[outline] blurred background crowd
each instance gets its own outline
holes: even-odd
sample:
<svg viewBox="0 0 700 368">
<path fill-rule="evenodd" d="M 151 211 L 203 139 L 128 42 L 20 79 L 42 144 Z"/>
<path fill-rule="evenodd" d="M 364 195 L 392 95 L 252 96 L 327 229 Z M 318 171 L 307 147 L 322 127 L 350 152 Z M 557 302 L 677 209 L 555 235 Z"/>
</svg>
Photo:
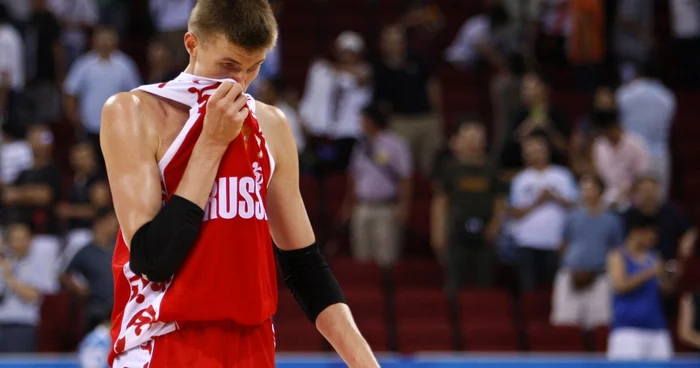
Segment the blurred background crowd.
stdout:
<svg viewBox="0 0 700 368">
<path fill-rule="evenodd" d="M 345 292 L 360 327 L 376 350 L 565 351 L 605 351 L 611 327 L 669 332 L 671 351 L 700 350 L 700 284 L 696 221 L 700 204 L 699 126 L 700 106 L 700 0 L 270 0 L 280 22 L 280 37 L 247 93 L 285 112 L 299 148 L 302 195 L 320 243 Z M 73 351 L 84 335 L 106 321 L 112 306 L 111 254 L 118 227 L 98 142 L 102 104 L 113 94 L 176 77 L 189 62 L 182 40 L 194 0 L 0 0 L 0 112 L 2 116 L 0 175 L 3 238 L 0 247 L 0 352 Z M 286 291 L 281 291 L 276 325 L 278 350 L 317 351 L 329 348 Z"/>
</svg>

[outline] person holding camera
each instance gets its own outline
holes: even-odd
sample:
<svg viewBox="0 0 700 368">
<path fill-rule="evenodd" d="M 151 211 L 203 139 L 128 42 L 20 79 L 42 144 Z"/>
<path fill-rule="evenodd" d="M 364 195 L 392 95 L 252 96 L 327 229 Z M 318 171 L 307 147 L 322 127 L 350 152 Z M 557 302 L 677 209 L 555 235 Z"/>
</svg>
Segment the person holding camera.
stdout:
<svg viewBox="0 0 700 368">
<path fill-rule="evenodd" d="M 628 234 L 623 246 L 610 252 L 607 262 L 607 272 L 613 287 L 613 306 L 611 329 L 608 344 L 608 358 L 615 360 L 669 360 L 673 354 L 672 343 L 663 309 L 662 292 L 670 292 L 675 282 L 676 274 L 671 264 L 663 262 L 659 255 L 653 251 L 658 235 L 659 219 L 658 215 L 649 215 L 639 212 L 634 212 L 627 217 Z"/>
</svg>

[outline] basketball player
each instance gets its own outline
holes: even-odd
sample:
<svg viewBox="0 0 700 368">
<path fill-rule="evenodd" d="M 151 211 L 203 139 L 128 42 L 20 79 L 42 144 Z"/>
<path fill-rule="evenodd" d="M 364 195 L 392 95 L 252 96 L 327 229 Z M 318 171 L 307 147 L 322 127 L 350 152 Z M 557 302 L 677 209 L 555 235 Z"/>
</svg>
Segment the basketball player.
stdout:
<svg viewBox="0 0 700 368">
<path fill-rule="evenodd" d="M 191 60 L 186 70 L 175 80 L 112 96 L 103 109 L 101 140 L 121 230 L 114 253 L 115 301 L 112 334 L 113 346 L 109 361 L 112 368 L 139 367 L 274 368 L 274 333 L 271 319 L 278 301 L 273 251 L 277 252 L 286 282 L 307 315 L 350 367 L 379 367 L 373 353 L 355 325 L 337 282 L 320 254 L 299 192 L 297 152 L 290 128 L 283 114 L 275 108 L 255 101 L 244 92 L 254 78 L 277 37 L 277 25 L 267 0 L 199 0 L 191 15 L 184 43 Z"/>
</svg>

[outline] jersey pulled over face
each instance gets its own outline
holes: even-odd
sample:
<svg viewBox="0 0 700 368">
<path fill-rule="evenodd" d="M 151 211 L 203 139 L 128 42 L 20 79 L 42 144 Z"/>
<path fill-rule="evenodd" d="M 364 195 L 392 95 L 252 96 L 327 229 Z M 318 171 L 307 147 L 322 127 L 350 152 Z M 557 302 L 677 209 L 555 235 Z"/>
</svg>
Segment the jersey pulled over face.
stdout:
<svg viewBox="0 0 700 368">
<path fill-rule="evenodd" d="M 249 51 L 228 41 L 224 35 L 218 34 L 197 36 L 189 32 L 186 36 L 185 44 L 191 54 L 191 60 L 189 73 L 206 78 L 223 79 L 230 78 L 241 84 L 245 91 L 259 73 L 260 67 L 264 61 L 268 50 Z"/>
<path fill-rule="evenodd" d="M 258 325 L 268 320 L 276 311 L 277 295 L 275 262 L 266 209 L 267 189 L 274 171 L 275 164 L 255 115 L 255 100 L 247 95 L 249 113 L 237 138 L 231 142 L 220 163 L 214 183 L 201 183 L 211 187 L 210 197 L 205 209 L 197 241 L 182 265 L 170 281 L 163 283 L 149 282 L 129 269 L 129 251 L 122 237 L 118 237 L 112 265 L 115 284 L 115 301 L 112 336 L 114 343 L 111 359 L 130 349 L 143 349 L 142 354 L 149 354 L 153 337 L 169 333 L 190 322 L 233 321 L 242 325 Z M 184 73 L 173 81 L 139 88 L 144 91 L 191 107 L 189 118 L 158 164 L 162 181 L 162 199 L 165 204 L 176 191 L 188 165 L 193 150 L 203 127 L 208 98 L 222 82 Z"/>
</svg>

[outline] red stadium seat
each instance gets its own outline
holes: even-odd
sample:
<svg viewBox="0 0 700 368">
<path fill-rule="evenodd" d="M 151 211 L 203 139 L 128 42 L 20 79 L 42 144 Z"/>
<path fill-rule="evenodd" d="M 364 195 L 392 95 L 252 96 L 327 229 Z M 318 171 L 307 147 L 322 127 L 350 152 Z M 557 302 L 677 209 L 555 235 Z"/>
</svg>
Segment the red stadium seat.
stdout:
<svg viewBox="0 0 700 368">
<path fill-rule="evenodd" d="M 381 270 L 376 264 L 368 263 L 360 263 L 348 258 L 337 258 L 330 261 L 330 266 L 336 278 L 341 286 L 344 290 L 354 289 L 381 288 L 382 284 Z"/>
<path fill-rule="evenodd" d="M 402 353 L 412 353 L 422 351 L 448 351 L 452 350 L 451 327 L 449 323 L 440 319 L 436 320 L 410 321 L 398 323 L 397 327 L 399 351 Z"/>
<path fill-rule="evenodd" d="M 397 290 L 395 295 L 396 319 L 399 326 L 405 322 L 423 321 L 440 322 L 449 322 L 448 304 L 444 293 L 440 290 Z"/>
<path fill-rule="evenodd" d="M 508 292 L 504 290 L 495 289 L 493 290 L 464 290 L 459 293 L 459 312 L 462 323 L 475 320 L 494 319 L 512 321 L 514 316 L 512 300 Z"/>
<path fill-rule="evenodd" d="M 469 323 L 462 323 L 462 333 L 464 348 L 469 351 L 491 352 L 518 351 L 518 338 L 517 331 L 512 319 L 502 320 L 493 319 L 484 321 L 474 320 Z"/>
<path fill-rule="evenodd" d="M 301 351 L 316 352 L 322 350 L 324 339 L 313 324 L 305 319 L 303 320 L 293 321 L 289 322 L 275 321 L 274 325 L 275 333 L 276 347 L 277 351 Z"/>
<path fill-rule="evenodd" d="M 527 292 L 523 294 L 522 299 L 523 317 L 526 323 L 540 322 L 545 323 L 549 321 L 551 309 L 551 297 L 552 299 L 551 291 L 535 291 L 533 292 Z"/>
<path fill-rule="evenodd" d="M 407 289 L 426 288 L 437 290 L 442 290 L 443 280 L 443 271 L 438 263 L 429 259 L 406 259 L 398 262 L 394 267 L 392 271 L 392 279 L 397 290 Z"/>
<path fill-rule="evenodd" d="M 608 326 L 598 326 L 593 332 L 594 344 L 594 348 L 596 352 L 607 352 L 608 341 L 610 330 Z"/>
<path fill-rule="evenodd" d="M 389 351 L 388 336 L 388 330 L 385 321 L 381 320 L 373 323 L 358 321 L 357 322 L 358 327 L 362 334 L 374 351 Z"/>
<path fill-rule="evenodd" d="M 536 352 L 581 352 L 585 350 L 583 337 L 583 333 L 578 327 L 566 327 L 552 326 L 542 323 L 529 323 L 527 326 L 527 331 L 530 350 Z"/>
<path fill-rule="evenodd" d="M 700 257 L 696 257 L 688 260 L 683 266 L 683 274 L 680 279 L 678 288 L 680 292 L 692 292 L 698 290 L 700 287 Z"/>
<path fill-rule="evenodd" d="M 306 319 L 299 305 L 294 298 L 290 291 L 286 289 L 283 289 L 278 291 L 278 306 L 277 311 L 275 316 L 277 322 L 296 321 Z"/>
<path fill-rule="evenodd" d="M 384 294 L 381 289 L 349 289 L 344 291 L 345 298 L 352 311 L 354 317 L 357 323 L 366 322 L 374 324 L 385 324 L 386 320 L 385 315 L 385 301 Z"/>
</svg>

